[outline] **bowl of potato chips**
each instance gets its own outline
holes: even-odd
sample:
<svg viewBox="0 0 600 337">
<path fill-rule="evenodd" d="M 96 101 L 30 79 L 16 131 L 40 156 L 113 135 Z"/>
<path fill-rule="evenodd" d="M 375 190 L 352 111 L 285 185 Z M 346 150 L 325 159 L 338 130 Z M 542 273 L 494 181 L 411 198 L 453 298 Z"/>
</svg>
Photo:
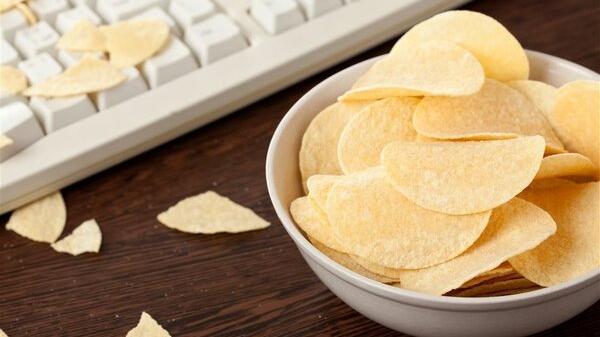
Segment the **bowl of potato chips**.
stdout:
<svg viewBox="0 0 600 337">
<path fill-rule="evenodd" d="M 280 220 L 312 270 L 330 290 L 358 312 L 392 329 L 419 336 L 523 336 L 547 329 L 573 317 L 600 299 L 600 194 L 599 179 L 600 141 L 600 75 L 590 70 L 560 58 L 523 49 L 517 40 L 499 22 L 483 14 L 467 11 L 450 11 L 435 16 L 410 29 L 388 54 L 356 64 L 328 78 L 304 95 L 288 112 L 275 131 L 267 154 L 266 175 L 270 197 Z"/>
</svg>

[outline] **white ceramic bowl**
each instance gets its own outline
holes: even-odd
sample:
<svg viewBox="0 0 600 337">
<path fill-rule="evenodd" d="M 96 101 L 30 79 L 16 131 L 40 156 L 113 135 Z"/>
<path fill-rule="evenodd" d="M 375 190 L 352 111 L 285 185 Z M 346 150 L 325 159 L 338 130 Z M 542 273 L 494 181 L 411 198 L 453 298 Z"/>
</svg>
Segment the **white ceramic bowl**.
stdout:
<svg viewBox="0 0 600 337">
<path fill-rule="evenodd" d="M 330 77 L 305 94 L 289 111 L 281 121 L 272 138 L 267 155 L 266 176 L 269 194 L 277 214 L 285 228 L 308 264 L 325 285 L 347 304 L 365 316 L 385 326 L 411 335 L 424 336 L 464 337 L 473 336 L 524 336 L 550 328 L 567 320 L 581 312 L 600 299 L 600 270 L 563 284 L 527 293 L 500 297 L 476 298 L 458 298 L 426 295 L 389 286 L 364 277 L 349 270 L 333 261 L 312 246 L 296 226 L 289 212 L 289 206 L 292 200 L 302 195 L 298 162 L 298 154 L 303 134 L 313 117 L 351 87 L 352 83 L 379 58 L 374 58 L 352 66 Z M 599 79 L 600 75 L 590 70 L 560 58 L 537 52 L 528 51 L 531 69 L 531 78 L 557 86 L 576 79 Z"/>
</svg>

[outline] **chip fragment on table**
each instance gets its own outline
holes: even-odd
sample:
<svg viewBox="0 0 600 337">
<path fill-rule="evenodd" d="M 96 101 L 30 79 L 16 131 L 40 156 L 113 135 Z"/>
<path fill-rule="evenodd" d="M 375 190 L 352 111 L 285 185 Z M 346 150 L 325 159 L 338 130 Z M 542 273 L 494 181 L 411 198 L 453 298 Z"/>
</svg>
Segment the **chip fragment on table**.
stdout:
<svg viewBox="0 0 600 337">
<path fill-rule="evenodd" d="M 146 312 L 142 312 L 140 319 L 136 327 L 131 330 L 127 333 L 126 337 L 172 337 L 167 330 L 166 330 L 158 323 L 148 314 Z"/>
<path fill-rule="evenodd" d="M 76 228 L 74 229 L 72 233 L 60 240 L 51 244 L 51 246 L 55 251 L 70 254 L 76 256 L 85 253 L 99 253 L 102 240 L 102 236 L 100 228 L 97 222 L 93 219 L 84 222 Z"/>
<path fill-rule="evenodd" d="M 6 227 L 7 230 L 11 230 L 24 237 L 34 241 L 51 243 L 56 241 L 63 231 L 66 221 L 66 207 L 64 201 L 60 192 L 56 192 L 32 202 L 17 209 L 12 213 Z"/>
</svg>

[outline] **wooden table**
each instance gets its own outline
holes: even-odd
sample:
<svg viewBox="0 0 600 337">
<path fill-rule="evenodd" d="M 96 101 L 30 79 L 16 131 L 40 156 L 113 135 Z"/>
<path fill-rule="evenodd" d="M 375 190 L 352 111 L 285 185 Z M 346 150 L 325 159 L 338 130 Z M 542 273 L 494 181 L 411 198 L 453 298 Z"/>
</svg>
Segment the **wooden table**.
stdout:
<svg viewBox="0 0 600 337">
<path fill-rule="evenodd" d="M 67 233 L 84 220 L 94 218 L 98 220 L 104 235 L 101 253 L 76 257 L 56 253 L 46 245 L 32 242 L 8 231 L 0 231 L 0 325 L 11 337 L 30 336 L 124 336 L 137 322 L 142 311 L 147 311 L 174 336 L 348 336 L 402 336 L 361 316 L 333 295 L 316 277 L 305 263 L 277 219 L 267 194 L 264 175 L 264 164 L 267 147 L 275 127 L 291 105 L 309 89 L 330 75 L 361 60 L 387 52 L 395 41 L 390 41 L 376 48 L 241 110 L 232 115 L 76 184 L 63 190 L 68 210 Z M 466 8 L 489 14 L 505 24 L 526 48 L 557 55 L 600 72 L 600 4 L 597 0 L 581 1 L 501 1 L 487 0 L 470 3 Z M 156 215 L 181 199 L 208 190 L 213 190 L 253 209 L 273 224 L 266 230 L 235 235 L 190 235 L 168 229 L 157 222 Z M 600 330 L 600 302 L 578 316 L 538 336 L 589 336 Z"/>
</svg>

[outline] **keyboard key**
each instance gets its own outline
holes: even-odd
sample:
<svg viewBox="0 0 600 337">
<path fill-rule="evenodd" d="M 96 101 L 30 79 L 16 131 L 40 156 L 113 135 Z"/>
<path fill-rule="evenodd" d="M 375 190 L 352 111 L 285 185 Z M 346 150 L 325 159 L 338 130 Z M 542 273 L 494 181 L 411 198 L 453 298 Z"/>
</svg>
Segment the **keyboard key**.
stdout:
<svg viewBox="0 0 600 337">
<path fill-rule="evenodd" d="M 27 103 L 28 101 L 26 97 L 22 95 L 18 94 L 14 94 L 3 91 L 0 91 L 0 107 L 3 107 L 12 103 L 16 102 L 20 102 Z"/>
<path fill-rule="evenodd" d="M 300 8 L 294 0 L 252 0 L 250 11 L 251 15 L 271 34 L 278 34 L 286 30 L 299 25 L 304 22 L 304 17 Z"/>
<path fill-rule="evenodd" d="M 120 70 L 129 78 L 126 81 L 115 87 L 93 94 L 94 100 L 99 111 L 101 111 L 126 100 L 134 97 L 148 90 L 147 85 L 137 69 L 134 67 L 129 67 Z"/>
<path fill-rule="evenodd" d="M 77 96 L 65 98 L 53 98 L 31 97 L 30 106 L 33 110 L 36 116 L 42 125 L 46 134 L 51 133 L 61 128 L 80 120 L 88 117 L 96 113 L 95 107 L 87 95 L 77 95 Z"/>
<path fill-rule="evenodd" d="M 163 22 L 169 26 L 170 32 L 177 37 L 181 37 L 181 31 L 172 18 L 162 9 L 158 7 L 153 7 L 131 18 L 134 19 L 152 19 L 159 20 Z"/>
<path fill-rule="evenodd" d="M 79 52 L 63 50 L 58 50 L 58 59 L 61 64 L 65 67 L 69 67 L 76 63 L 86 54 L 95 56 L 97 58 L 106 59 L 106 54 L 101 52 Z"/>
<path fill-rule="evenodd" d="M 58 14 L 56 20 L 55 26 L 59 32 L 63 34 L 70 30 L 75 24 L 81 20 L 87 19 L 95 25 L 100 25 L 102 21 L 99 16 L 95 13 L 87 6 L 82 4 L 76 7 Z"/>
<path fill-rule="evenodd" d="M 53 25 L 58 14 L 59 13 L 69 8 L 69 3 L 65 0 L 35 0 L 27 3 L 40 21 L 46 21 Z"/>
<path fill-rule="evenodd" d="M 30 83 L 31 84 L 42 82 L 49 78 L 62 72 L 62 68 L 60 64 L 51 56 L 47 53 L 43 53 L 38 55 L 27 60 L 23 61 L 18 64 L 18 68 L 25 73 L 26 76 Z"/>
<path fill-rule="evenodd" d="M 15 36 L 16 32 L 29 26 L 26 19 L 19 10 L 15 9 L 10 10 L 0 14 L 0 30 L 2 37 L 8 41 L 8 42 L 13 43 Z"/>
<path fill-rule="evenodd" d="M 56 52 L 55 44 L 59 41 L 59 34 L 45 21 L 40 21 L 34 25 L 17 32 L 15 36 L 15 45 L 20 52 L 27 58 L 30 58 L 45 51 L 55 56 Z"/>
<path fill-rule="evenodd" d="M 0 161 L 3 161 L 19 152 L 44 136 L 44 134 L 33 113 L 24 103 L 16 102 L 4 107 L 0 108 L 0 132 L 12 140 L 13 144 L 0 149 Z"/>
<path fill-rule="evenodd" d="M 169 7 L 169 12 L 175 19 L 179 25 L 185 29 L 187 27 L 207 18 L 216 12 L 216 6 L 209 0 L 172 0 Z"/>
<path fill-rule="evenodd" d="M 194 58 L 187 46 L 174 36 L 171 36 L 167 45 L 160 53 L 149 59 L 142 64 L 141 69 L 151 88 L 155 88 L 174 79 L 184 75 L 192 71 L 198 67 Z"/>
<path fill-rule="evenodd" d="M 11 44 L 4 39 L 0 39 L 0 65 L 10 65 L 15 66 L 19 63 L 21 59 L 17 51 L 13 48 Z"/>
<path fill-rule="evenodd" d="M 343 5 L 341 0 L 298 0 L 303 9 L 306 14 L 306 16 L 310 19 L 317 17 L 325 13 L 340 7 Z"/>
<path fill-rule="evenodd" d="M 107 22 L 112 23 L 130 18 L 154 6 L 158 6 L 167 11 L 168 0 L 98 0 L 97 3 L 96 8 L 98 12 Z"/>
<path fill-rule="evenodd" d="M 248 45 L 241 32 L 240 28 L 234 23 L 232 19 L 222 14 L 216 14 L 208 19 L 196 24 L 189 26 L 185 34 L 185 41 L 194 51 L 202 65 L 207 65 L 243 49 L 247 47 Z"/>
</svg>

